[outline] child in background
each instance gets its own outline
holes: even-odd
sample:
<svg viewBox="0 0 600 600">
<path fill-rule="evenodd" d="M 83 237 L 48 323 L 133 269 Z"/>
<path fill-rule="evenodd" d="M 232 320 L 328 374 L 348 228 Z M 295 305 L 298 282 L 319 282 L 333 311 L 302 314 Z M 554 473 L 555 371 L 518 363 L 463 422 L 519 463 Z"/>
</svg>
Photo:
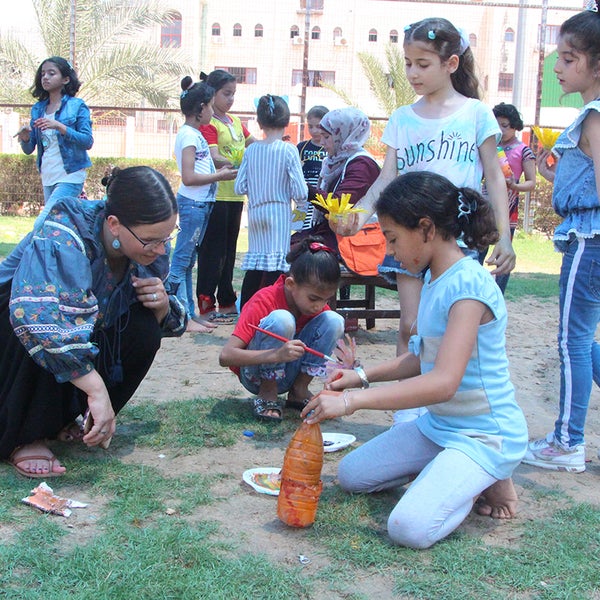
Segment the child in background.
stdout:
<svg viewBox="0 0 600 600">
<path fill-rule="evenodd" d="M 510 238 L 506 184 L 499 165 L 496 148 L 500 138 L 499 127 L 491 109 L 480 101 L 479 86 L 475 73 L 474 57 L 469 45 L 469 39 L 444 18 L 429 18 L 404 27 L 404 52 L 406 76 L 413 89 L 420 97 L 414 104 L 400 107 L 391 116 L 382 137 L 387 149 L 383 167 L 379 178 L 360 202 L 360 206 L 369 211 L 355 215 L 355 223 L 349 226 L 335 225 L 336 232 L 343 235 L 353 235 L 362 227 L 373 212 L 375 203 L 381 192 L 397 175 L 412 171 L 426 170 L 444 175 L 457 186 L 481 189 L 481 180 L 485 176 L 489 198 L 493 206 L 500 238 L 487 262 L 496 265 L 494 275 L 506 273 L 514 268 L 515 257 Z M 418 308 L 419 296 L 422 285 L 422 274 L 410 272 L 387 255 L 380 270 L 397 283 L 399 299 L 402 309 L 397 347 L 398 354 L 406 351 Z"/>
<path fill-rule="evenodd" d="M 167 287 L 182 302 L 189 316 L 187 331 L 209 333 L 216 326 L 207 321 L 194 322 L 194 296 L 192 286 L 192 271 L 196 256 L 196 246 L 202 242 L 215 200 L 216 185 L 218 181 L 233 180 L 238 172 L 229 165 L 216 170 L 206 141 L 198 129 L 200 125 L 209 123 L 213 113 L 213 102 L 214 90 L 204 82 L 194 83 L 191 77 L 187 76 L 181 80 L 182 91 L 180 98 L 180 108 L 185 117 L 185 122 L 178 131 L 175 143 L 175 155 L 182 179 L 177 195 L 180 228 L 172 258 Z"/>
<path fill-rule="evenodd" d="M 247 390 L 258 396 L 253 399 L 253 413 L 259 420 L 282 421 L 282 405 L 276 396 L 288 392 L 286 407 L 302 409 L 312 395 L 308 387 L 313 378 L 325 375 L 323 359 L 305 351 L 306 346 L 329 355 L 343 333 L 343 318 L 327 307 L 327 300 L 336 292 L 340 278 L 340 270 L 336 253 L 315 238 L 307 238 L 294 248 L 286 258 L 291 265 L 288 275 L 281 275 L 275 283 L 258 291 L 244 307 L 232 335 L 221 352 L 219 359 L 221 366 L 229 366 Z M 290 340 L 284 343 L 254 329 L 254 325 Z"/>
<path fill-rule="evenodd" d="M 508 194 L 510 235 L 512 240 L 518 222 L 519 194 L 523 192 L 530 192 L 534 190 L 536 183 L 536 172 L 535 155 L 530 148 L 516 137 L 516 132 L 523 130 L 523 121 L 516 107 L 511 104 L 500 103 L 493 108 L 493 112 L 501 129 L 502 135 L 499 146 L 504 150 L 513 175 L 506 179 Z M 510 273 L 496 276 L 496 282 L 504 294 L 510 275 Z M 521 182 L 521 175 L 524 175 L 524 181 Z"/>
<path fill-rule="evenodd" d="M 299 154 L 305 181 L 309 187 L 316 187 L 321 169 L 322 163 L 327 154 L 324 148 L 321 144 L 321 132 L 320 123 L 323 116 L 330 111 L 324 106 L 318 105 L 311 108 L 307 113 L 306 117 L 310 139 L 301 141 L 297 146 Z M 314 224 L 313 220 L 314 206 L 309 203 L 307 208 L 306 215 L 302 224 L 301 230 L 306 230 L 311 228 Z"/>
<path fill-rule="evenodd" d="M 204 238 L 198 249 L 198 266 L 196 290 L 200 317 L 216 323 L 231 322 L 237 317 L 236 301 L 237 297 L 233 287 L 233 274 L 236 256 L 236 250 L 245 196 L 235 194 L 233 180 L 219 181 L 215 202 Z M 217 168 L 225 166 L 238 168 L 245 148 L 255 140 L 237 116 L 228 114 L 232 107 L 236 91 L 236 77 L 223 69 L 216 69 L 208 75 L 201 73 L 200 78 L 215 90 L 213 107 L 214 113 L 209 124 L 200 126 L 200 130 L 208 143 L 213 161 Z"/>
<path fill-rule="evenodd" d="M 289 123 L 290 111 L 283 98 L 268 94 L 260 98 L 257 107 L 257 120 L 266 137 L 247 148 L 235 184 L 235 193 L 248 195 L 248 251 L 245 256 L 241 268 L 246 271 L 242 285 L 241 306 L 245 304 L 257 290 L 274 283 L 280 275 L 288 270 L 289 266 L 285 259 L 290 247 L 291 220 L 292 214 L 291 201 L 295 200 L 297 208 L 305 211 L 308 192 L 297 150 L 294 146 L 282 140 L 285 129 Z"/>
<path fill-rule="evenodd" d="M 81 86 L 76 73 L 67 60 L 61 57 L 53 56 L 42 62 L 38 68 L 31 91 L 32 96 L 40 100 L 32 107 L 30 124 L 22 127 L 16 135 L 25 154 L 31 154 L 37 146 L 37 166 L 41 174 L 45 206 L 35 223 L 40 224 L 48 214 L 56 201 L 66 197 L 79 197 L 83 190 L 83 185 L 87 175 L 87 170 L 92 164 L 87 152 L 93 145 L 92 126 L 89 108 L 83 100 L 75 97 Z"/>
<path fill-rule="evenodd" d="M 559 162 L 548 164 L 551 152 L 545 149 L 539 151 L 537 162 L 540 174 L 554 183 L 553 207 L 564 220 L 554 231 L 554 245 L 563 255 L 559 284 L 559 307 L 560 311 L 558 343 L 560 362 L 560 386 L 559 413 L 553 431 L 543 438 L 530 443 L 524 463 L 548 469 L 581 472 L 585 470 L 585 451 L 584 428 L 593 380 L 600 385 L 600 346 L 594 339 L 600 316 L 599 276 L 600 252 L 600 15 L 594 1 L 592 9 L 579 13 L 564 22 L 560 29 L 554 70 L 564 93 L 580 93 L 585 104 L 579 116 L 558 138 L 552 151 Z"/>
<path fill-rule="evenodd" d="M 497 518 L 511 518 L 515 513 L 517 498 L 511 478 L 527 447 L 526 421 L 517 403 L 509 374 L 505 343 L 507 315 L 504 298 L 489 272 L 475 260 L 464 255 L 456 240 L 461 237 L 469 248 L 477 249 L 497 240 L 494 211 L 477 191 L 457 187 L 441 175 L 423 171 L 404 174 L 385 188 L 375 207 L 387 244 L 387 251 L 414 275 L 428 269 L 422 289 L 415 334 L 411 337 L 409 353 L 365 370 L 361 379 L 356 371 L 337 370 L 330 374 L 325 390 L 312 399 L 301 413 L 309 424 L 350 414 L 360 409 L 391 410 L 427 406 L 428 410 L 415 420 L 399 423 L 341 459 L 338 475 L 341 487 L 350 492 L 374 492 L 399 486 L 419 473 L 388 517 L 388 532 L 394 543 L 414 548 L 427 548 L 451 533 L 463 522 L 479 497 L 479 512 Z M 385 386 L 349 391 L 376 381 L 395 381 Z"/>
</svg>

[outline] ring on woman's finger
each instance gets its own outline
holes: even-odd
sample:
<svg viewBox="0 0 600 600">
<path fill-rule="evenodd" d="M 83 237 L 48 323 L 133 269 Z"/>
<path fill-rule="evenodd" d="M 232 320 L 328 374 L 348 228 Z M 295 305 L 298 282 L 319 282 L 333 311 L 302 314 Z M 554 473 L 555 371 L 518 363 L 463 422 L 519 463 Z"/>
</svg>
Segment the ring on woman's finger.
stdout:
<svg viewBox="0 0 600 600">
<path fill-rule="evenodd" d="M 101 430 L 100 433 L 104 435 L 108 432 L 104 430 Z"/>
<path fill-rule="evenodd" d="M 154 302 L 157 301 L 157 294 L 155 293 L 152 294 L 152 299 Z"/>
</svg>

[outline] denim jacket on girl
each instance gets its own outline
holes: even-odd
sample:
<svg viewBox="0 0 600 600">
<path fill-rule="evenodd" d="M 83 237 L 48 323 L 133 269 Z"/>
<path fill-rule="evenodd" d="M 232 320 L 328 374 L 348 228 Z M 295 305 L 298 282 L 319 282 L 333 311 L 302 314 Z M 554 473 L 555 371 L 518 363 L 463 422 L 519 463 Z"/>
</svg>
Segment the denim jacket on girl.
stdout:
<svg viewBox="0 0 600 600">
<path fill-rule="evenodd" d="M 591 238 L 600 234 L 600 202 L 595 177 L 593 160 L 578 148 L 584 120 L 591 111 L 600 111 L 600 100 L 596 99 L 585 105 L 576 120 L 560 135 L 552 151 L 560 157 L 555 174 L 553 197 L 553 208 L 564 220 L 556 229 L 554 235 L 554 244 L 557 250 L 564 251 L 571 236 Z"/>
<path fill-rule="evenodd" d="M 91 161 L 87 152 L 93 145 L 92 127 L 89 109 L 83 100 L 69 95 L 63 95 L 61 105 L 55 114 L 55 119 L 67 126 L 66 134 L 57 136 L 59 147 L 65 170 L 69 174 L 91 166 Z M 32 106 L 30 126 L 31 127 L 30 138 L 29 142 L 21 142 L 22 150 L 27 154 L 31 154 L 38 145 L 37 162 L 38 170 L 41 170 L 41 164 L 44 148 L 41 142 L 41 132 L 34 126 L 34 122 L 45 115 L 49 100 L 47 99 L 38 102 Z"/>
</svg>

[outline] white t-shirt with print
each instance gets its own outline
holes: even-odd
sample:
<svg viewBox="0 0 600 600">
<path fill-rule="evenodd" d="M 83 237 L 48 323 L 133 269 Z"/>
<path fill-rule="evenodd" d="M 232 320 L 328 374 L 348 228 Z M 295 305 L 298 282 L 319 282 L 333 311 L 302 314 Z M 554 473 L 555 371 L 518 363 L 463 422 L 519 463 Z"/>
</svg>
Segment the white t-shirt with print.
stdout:
<svg viewBox="0 0 600 600">
<path fill-rule="evenodd" d="M 195 150 L 194 172 L 200 174 L 209 174 L 215 172 L 215 167 L 210 152 L 208 144 L 198 129 L 196 129 L 184 123 L 180 128 L 176 136 L 174 152 L 180 173 L 182 172 L 182 153 L 184 148 L 192 146 Z M 178 190 L 178 193 L 185 197 L 196 201 L 211 202 L 215 202 L 216 187 L 216 183 L 194 186 L 185 186 L 182 181 Z"/>
<path fill-rule="evenodd" d="M 62 135 L 55 129 L 47 129 L 41 133 L 41 143 L 43 147 L 43 152 L 41 164 L 41 177 L 43 186 L 52 186 L 58 183 L 81 183 L 85 181 L 87 170 L 82 169 L 69 174 L 65 171 L 63 161 L 58 142 L 58 135 Z M 47 119 L 55 120 L 55 112 L 43 115 Z"/>
<path fill-rule="evenodd" d="M 493 136 L 498 144 L 501 134 L 497 121 L 491 109 L 478 100 L 468 98 L 462 107 L 452 114 L 443 118 L 428 119 L 418 116 L 411 105 L 400 107 L 391 115 L 382 137 L 382 142 L 397 151 L 397 170 L 399 175 L 410 171 L 428 171 L 437 173 L 446 177 L 457 187 L 470 187 L 480 191 L 483 171 L 478 149 L 488 137 Z"/>
</svg>

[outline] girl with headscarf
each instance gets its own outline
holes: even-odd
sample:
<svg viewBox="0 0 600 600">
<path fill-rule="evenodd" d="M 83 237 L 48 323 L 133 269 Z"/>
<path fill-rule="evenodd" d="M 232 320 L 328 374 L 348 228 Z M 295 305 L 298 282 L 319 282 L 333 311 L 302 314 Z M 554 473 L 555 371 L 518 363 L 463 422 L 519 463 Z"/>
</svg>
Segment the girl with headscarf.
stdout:
<svg viewBox="0 0 600 600">
<path fill-rule="evenodd" d="M 358 199 L 362 198 L 379 175 L 380 169 L 372 156 L 363 148 L 370 135 L 370 122 L 366 114 L 354 107 L 349 107 L 330 111 L 320 121 L 321 135 L 321 142 L 328 155 L 323 161 L 317 188 L 309 187 L 309 198 L 313 200 L 318 193 L 325 197 L 331 192 L 337 199 L 343 194 L 351 194 L 350 203 L 354 204 Z M 336 250 L 338 246 L 336 236 L 322 213 L 315 210 L 313 228 L 296 233 L 292 237 L 292 244 L 299 242 L 305 237 L 317 235 L 323 238 L 325 244 Z"/>
</svg>

